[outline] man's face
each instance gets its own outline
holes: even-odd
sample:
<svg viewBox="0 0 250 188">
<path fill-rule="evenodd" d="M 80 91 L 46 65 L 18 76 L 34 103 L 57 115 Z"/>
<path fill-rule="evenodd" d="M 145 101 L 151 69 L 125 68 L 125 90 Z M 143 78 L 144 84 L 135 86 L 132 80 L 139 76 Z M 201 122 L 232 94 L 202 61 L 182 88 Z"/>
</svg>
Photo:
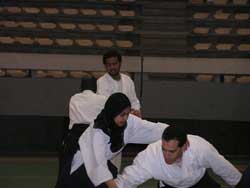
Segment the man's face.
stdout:
<svg viewBox="0 0 250 188">
<path fill-rule="evenodd" d="M 121 62 L 119 62 L 117 57 L 109 57 L 111 58 L 107 58 L 105 64 L 106 71 L 110 74 L 109 75 L 113 77 L 114 76 L 118 76 L 120 72 Z"/>
<path fill-rule="evenodd" d="M 164 158 L 166 163 L 168 164 L 172 164 L 181 159 L 184 149 L 185 145 L 185 143 L 183 147 L 179 147 L 178 145 L 179 141 L 177 140 L 170 140 L 168 141 L 162 140 L 162 149 Z"/>
</svg>

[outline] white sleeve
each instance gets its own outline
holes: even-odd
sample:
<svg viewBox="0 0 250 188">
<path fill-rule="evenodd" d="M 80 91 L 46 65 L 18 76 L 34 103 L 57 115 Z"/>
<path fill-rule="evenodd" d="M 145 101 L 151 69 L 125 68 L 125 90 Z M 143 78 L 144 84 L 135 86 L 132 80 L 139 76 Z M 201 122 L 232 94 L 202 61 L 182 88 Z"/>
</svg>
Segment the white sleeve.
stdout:
<svg viewBox="0 0 250 188">
<path fill-rule="evenodd" d="M 123 171 L 121 175 L 118 175 L 115 181 L 118 187 L 119 188 L 133 188 L 139 185 L 152 178 L 153 177 L 151 173 L 152 171 L 152 164 L 155 162 L 151 163 L 153 161 L 147 156 L 151 153 L 146 151 L 149 149 L 147 147 L 147 149 L 139 153 L 135 159 L 134 160 L 132 165 L 126 167 Z"/>
<path fill-rule="evenodd" d="M 104 150 L 107 148 L 105 143 L 106 143 L 102 133 L 98 132 L 97 132 L 93 135 L 92 142 L 93 143 L 84 144 L 86 148 L 81 149 L 82 155 L 84 160 L 84 164 L 88 175 L 90 179 L 95 186 L 97 186 L 111 179 L 113 179 L 113 177 L 107 166 L 107 159 L 105 156 L 106 151 Z M 81 147 L 81 143 L 80 146 Z"/>
<path fill-rule="evenodd" d="M 96 93 L 99 94 L 103 93 L 102 92 L 101 88 L 100 77 L 97 81 L 97 89 Z"/>
<path fill-rule="evenodd" d="M 100 95 L 102 95 L 108 97 L 110 96 L 110 94 L 107 89 L 108 87 L 106 80 L 102 77 L 100 77 L 97 81 L 97 91 L 96 93 Z"/>
<path fill-rule="evenodd" d="M 127 123 L 128 125 L 127 132 L 125 132 L 125 142 L 128 143 L 147 144 L 149 144 L 158 140 L 161 139 L 163 131 L 165 130 L 165 128 L 169 126 L 169 125 L 162 123 L 155 123 L 145 120 L 143 120 L 140 118 L 131 114 L 130 113 Z"/>
<path fill-rule="evenodd" d="M 70 122 L 69 129 L 71 129 L 74 123 L 80 122 L 81 116 L 81 111 L 80 113 L 76 103 L 76 99 L 73 95 L 73 97 L 71 97 L 69 105 L 69 114 Z"/>
<path fill-rule="evenodd" d="M 140 110 L 140 103 L 136 95 L 134 83 L 130 78 L 130 87 L 129 85 L 130 91 L 129 90 L 130 95 L 129 98 L 130 98 L 132 109 L 139 110 Z"/>
<path fill-rule="evenodd" d="M 207 168 L 212 168 L 213 172 L 218 175 L 225 181 L 230 185 L 233 186 L 237 184 L 240 180 L 242 175 L 241 174 L 232 164 L 221 155 L 218 152 L 211 144 L 204 140 L 205 141 L 200 154 L 201 156 L 201 163 Z"/>
</svg>

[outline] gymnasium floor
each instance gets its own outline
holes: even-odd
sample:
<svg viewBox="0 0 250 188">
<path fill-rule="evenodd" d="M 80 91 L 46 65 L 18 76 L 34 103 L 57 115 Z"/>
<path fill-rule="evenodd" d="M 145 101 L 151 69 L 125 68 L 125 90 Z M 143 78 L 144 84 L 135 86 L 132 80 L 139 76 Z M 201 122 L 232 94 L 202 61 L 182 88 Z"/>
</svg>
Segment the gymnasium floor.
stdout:
<svg viewBox="0 0 250 188">
<path fill-rule="evenodd" d="M 3 188 L 32 188 L 53 188 L 55 184 L 58 166 L 56 158 L 18 158 L 14 157 L 8 158 L 3 156 L 0 160 L 0 187 Z M 151 180 L 151 181 L 147 182 L 146 186 L 139 186 L 145 188 L 154 187 L 153 184 L 157 182 Z M 128 159 L 123 163 L 129 164 Z"/>
<path fill-rule="evenodd" d="M 53 188 L 55 184 L 57 171 L 58 166 L 56 158 L 50 158 L 46 157 L 40 158 L 30 158 L 24 157 L 20 158 L 12 157 L 0 157 L 0 187 L 3 188 L 35 188 Z M 150 180 L 139 187 L 142 188 L 156 188 L 156 181 Z M 243 169 L 245 168 L 245 165 L 250 161 L 234 161 L 238 168 Z M 131 163 L 132 159 L 130 158 L 125 158 L 123 161 L 123 166 Z M 223 185 L 224 188 L 226 188 L 229 186 Z"/>
</svg>

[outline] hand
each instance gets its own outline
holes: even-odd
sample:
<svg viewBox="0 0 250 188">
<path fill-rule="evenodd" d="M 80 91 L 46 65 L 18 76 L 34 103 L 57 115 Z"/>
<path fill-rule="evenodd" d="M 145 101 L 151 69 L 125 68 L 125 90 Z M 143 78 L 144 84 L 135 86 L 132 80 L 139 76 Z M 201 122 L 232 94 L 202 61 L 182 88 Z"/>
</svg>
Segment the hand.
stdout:
<svg viewBox="0 0 250 188">
<path fill-rule="evenodd" d="M 132 109 L 130 113 L 140 118 L 142 117 L 142 115 L 140 111 L 141 110 L 138 110 Z"/>
<path fill-rule="evenodd" d="M 118 188 L 114 180 L 115 179 L 110 179 L 112 180 L 109 180 L 105 182 L 108 188 Z"/>
</svg>

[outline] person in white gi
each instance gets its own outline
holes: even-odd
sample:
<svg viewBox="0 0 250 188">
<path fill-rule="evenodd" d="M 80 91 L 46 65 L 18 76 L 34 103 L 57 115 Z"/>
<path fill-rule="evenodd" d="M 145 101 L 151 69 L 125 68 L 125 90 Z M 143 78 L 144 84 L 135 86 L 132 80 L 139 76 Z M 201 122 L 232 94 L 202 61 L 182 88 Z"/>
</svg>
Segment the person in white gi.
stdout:
<svg viewBox="0 0 250 188">
<path fill-rule="evenodd" d="M 97 80 L 97 93 L 104 96 L 108 97 L 112 94 L 118 92 L 124 93 L 129 99 L 131 103 L 132 109 L 131 108 L 131 113 L 139 117 L 141 117 L 140 107 L 140 103 L 136 95 L 134 83 L 130 77 L 120 72 L 122 57 L 120 53 L 117 52 L 119 51 L 114 50 L 110 50 L 103 55 L 103 63 L 107 72 L 101 77 Z"/>
<path fill-rule="evenodd" d="M 58 174 L 55 188 L 61 187 L 61 182 L 65 175 L 69 173 L 71 168 L 70 164 L 76 149 L 75 146 L 79 137 L 82 133 L 94 120 L 104 107 L 104 105 L 107 99 L 105 96 L 100 95 L 96 94 L 96 78 L 91 77 L 89 78 L 82 78 L 81 83 L 81 88 L 80 88 L 82 92 L 76 94 L 71 97 L 69 105 L 69 117 L 70 121 L 68 129 L 65 133 L 66 133 L 63 140 L 62 144 L 59 150 L 59 159 Z"/>
<path fill-rule="evenodd" d="M 131 108 L 131 113 L 141 118 L 140 103 L 136 95 L 134 83 L 130 77 L 124 74 L 120 73 L 122 58 L 121 54 L 119 53 L 115 50 L 110 50 L 103 55 L 103 63 L 105 67 L 107 73 L 106 73 L 101 77 L 97 80 L 97 93 L 104 96 L 108 97 L 112 94 L 118 92 L 124 93 L 129 99 L 131 103 L 132 109 Z M 120 170 L 121 167 L 122 153 L 118 154 L 113 160 L 114 163 L 119 170 Z"/>
<path fill-rule="evenodd" d="M 71 163 L 71 171 L 67 176 L 61 179 L 64 182 L 60 182 L 60 188 L 70 188 L 68 187 L 81 188 L 100 188 L 104 187 L 113 188 L 117 187 L 113 180 L 117 174 L 117 170 L 110 160 L 120 153 L 127 143 L 148 144 L 160 139 L 164 129 L 168 126 L 167 124 L 150 122 L 137 117 L 130 113 L 131 108 L 131 104 L 128 98 L 123 93 L 115 93 L 110 96 L 106 102 L 103 110 L 80 137 L 78 142 L 80 149 L 75 154 Z"/>
<path fill-rule="evenodd" d="M 70 120 L 69 129 L 71 129 L 72 128 L 74 124 L 82 124 L 80 123 L 86 124 L 90 124 L 97 116 L 101 111 L 102 110 L 107 99 L 107 97 L 100 95 L 96 94 L 96 79 L 92 77 L 90 78 L 83 78 L 81 82 L 81 88 L 82 92 L 76 94 L 71 97 L 69 105 L 69 116 Z"/>
<path fill-rule="evenodd" d="M 118 188 L 128 188 L 135 187 L 149 179 L 153 178 L 159 181 L 159 187 L 166 188 L 217 188 L 221 186 L 213 180 L 207 173 L 206 169 L 211 168 L 215 174 L 219 175 L 225 182 L 232 186 L 238 185 L 242 175 L 234 166 L 221 155 L 218 152 L 211 144 L 201 137 L 193 135 L 188 135 L 183 131 L 174 126 L 170 126 L 165 129 L 161 140 L 151 144 L 143 151 L 138 154 L 131 166 L 126 167 L 121 175 L 119 175 L 115 182 Z"/>
</svg>

